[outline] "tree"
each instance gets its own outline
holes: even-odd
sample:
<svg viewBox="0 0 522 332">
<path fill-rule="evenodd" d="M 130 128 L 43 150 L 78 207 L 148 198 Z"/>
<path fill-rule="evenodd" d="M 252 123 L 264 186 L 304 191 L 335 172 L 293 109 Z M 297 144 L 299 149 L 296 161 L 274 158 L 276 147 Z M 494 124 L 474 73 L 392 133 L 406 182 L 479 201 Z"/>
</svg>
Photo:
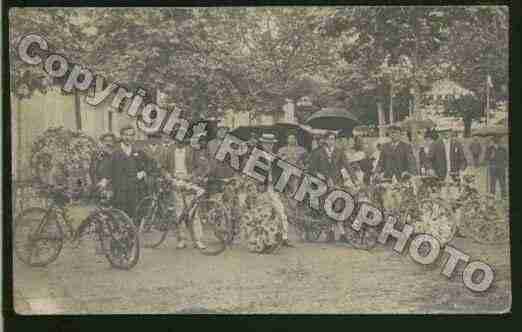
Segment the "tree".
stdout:
<svg viewBox="0 0 522 332">
<path fill-rule="evenodd" d="M 447 114 L 451 116 L 458 117 L 462 117 L 464 124 L 464 136 L 469 138 L 471 131 L 471 125 L 473 120 L 479 118 L 481 113 L 481 105 L 479 100 L 475 97 L 471 95 L 463 95 L 465 96 L 453 97 L 449 97 L 449 101 L 447 109 Z"/>
<path fill-rule="evenodd" d="M 470 7 L 456 8 L 454 28 L 450 36 L 447 48 L 441 54 L 451 66 L 450 77 L 464 87 L 472 91 L 479 96 L 484 96 L 486 91 L 487 77 L 490 76 L 493 84 L 492 93 L 500 99 L 509 100 L 507 85 L 509 85 L 509 17 L 508 8 L 504 6 L 472 6 Z"/>
<path fill-rule="evenodd" d="M 341 54 L 347 63 L 352 64 L 351 74 L 356 73 L 365 78 L 366 84 L 361 85 L 368 87 L 365 92 L 378 95 L 381 102 L 385 95 L 390 96 L 395 89 L 405 86 L 412 89 L 415 107 L 415 111 L 420 109 L 420 95 L 423 87 L 427 86 L 429 81 L 437 78 L 442 73 L 434 69 L 439 63 L 435 55 L 447 40 L 451 23 L 451 10 L 446 7 L 426 7 L 422 6 L 402 7 L 374 7 L 359 7 L 340 10 L 329 22 L 326 33 L 341 38 L 345 41 Z"/>
</svg>

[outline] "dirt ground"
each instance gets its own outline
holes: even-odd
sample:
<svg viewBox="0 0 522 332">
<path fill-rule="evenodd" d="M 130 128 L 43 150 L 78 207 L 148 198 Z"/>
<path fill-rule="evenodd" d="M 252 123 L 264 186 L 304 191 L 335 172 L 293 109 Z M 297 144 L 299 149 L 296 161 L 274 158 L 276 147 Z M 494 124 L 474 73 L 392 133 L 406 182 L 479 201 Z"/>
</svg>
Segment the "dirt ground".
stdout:
<svg viewBox="0 0 522 332">
<path fill-rule="evenodd" d="M 294 238 L 295 248 L 284 248 L 272 255 L 251 254 L 243 245 L 236 245 L 219 256 L 203 256 L 195 249 L 175 250 L 175 238 L 170 235 L 166 242 L 157 249 L 143 249 L 138 265 L 130 271 L 113 270 L 103 256 L 95 256 L 94 240 L 87 238 L 77 250 L 66 245 L 57 261 L 44 268 L 29 268 L 15 258 L 13 283 L 15 310 L 21 314 L 34 314 L 159 313 L 496 313 L 509 311 L 511 305 L 510 258 L 509 245 L 482 245 L 459 237 L 453 242 L 454 246 L 471 256 L 472 260 L 479 260 L 489 263 L 495 271 L 495 280 L 490 290 L 481 294 L 473 293 L 465 287 L 459 274 L 450 280 L 441 274 L 441 263 L 428 267 L 417 264 L 407 255 L 398 255 L 388 247 L 380 246 L 369 252 L 357 250 L 346 245 L 319 243 L 303 243 Z"/>
</svg>

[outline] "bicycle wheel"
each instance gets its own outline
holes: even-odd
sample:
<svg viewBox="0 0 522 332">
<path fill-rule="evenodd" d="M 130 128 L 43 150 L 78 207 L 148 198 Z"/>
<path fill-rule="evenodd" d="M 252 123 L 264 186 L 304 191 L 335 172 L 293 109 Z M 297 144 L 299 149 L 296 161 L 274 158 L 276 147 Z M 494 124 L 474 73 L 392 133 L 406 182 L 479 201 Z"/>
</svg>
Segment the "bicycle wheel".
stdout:
<svg viewBox="0 0 522 332">
<path fill-rule="evenodd" d="M 164 241 L 168 232 L 168 227 L 167 220 L 163 220 L 168 216 L 165 216 L 159 203 L 152 195 L 143 199 L 138 205 L 136 211 L 136 219 L 138 222 L 142 245 L 146 248 L 155 248 L 162 244 Z"/>
<path fill-rule="evenodd" d="M 216 222 L 217 226 L 214 230 L 217 233 L 213 234 L 217 237 L 222 237 L 226 245 L 231 245 L 234 240 L 235 236 L 237 235 L 236 226 L 239 222 L 238 220 L 238 216 L 234 214 L 231 210 L 227 211 L 223 208 L 219 209 L 222 211 L 215 215 L 216 217 L 223 212 L 225 218 L 221 218 Z M 209 207 L 215 206 L 215 204 L 211 204 L 213 205 Z"/>
<path fill-rule="evenodd" d="M 139 233 L 132 220 L 123 211 L 114 208 L 102 211 L 97 217 L 98 223 L 98 234 L 106 257 L 113 268 L 128 270 L 135 266 L 139 259 L 140 252 Z"/>
<path fill-rule="evenodd" d="M 208 200 L 203 200 L 196 203 L 196 205 L 190 215 L 190 224 L 191 230 L 195 235 L 194 222 L 195 218 L 199 218 L 201 222 L 201 237 L 200 241 L 204 244 L 206 248 L 199 249 L 203 255 L 217 255 L 223 252 L 226 248 L 226 240 L 228 235 L 233 231 L 231 222 L 227 212 L 223 206 L 216 201 Z"/>
<path fill-rule="evenodd" d="M 15 220 L 14 240 L 13 243 L 16 255 L 21 261 L 30 266 L 37 267 L 43 267 L 56 260 L 62 249 L 64 237 L 62 229 L 55 214 L 41 208 L 29 208 L 21 213 Z"/>
</svg>

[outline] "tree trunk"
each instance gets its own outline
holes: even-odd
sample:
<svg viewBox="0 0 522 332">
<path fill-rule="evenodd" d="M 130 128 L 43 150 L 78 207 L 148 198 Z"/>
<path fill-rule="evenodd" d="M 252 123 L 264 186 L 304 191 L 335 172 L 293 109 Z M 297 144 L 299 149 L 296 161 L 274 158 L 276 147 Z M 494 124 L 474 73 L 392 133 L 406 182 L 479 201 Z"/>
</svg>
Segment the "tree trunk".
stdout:
<svg viewBox="0 0 522 332">
<path fill-rule="evenodd" d="M 382 102 L 377 102 L 378 119 L 379 123 L 378 127 L 379 129 L 379 137 L 384 137 L 385 135 L 385 127 L 384 129 L 385 121 L 385 116 L 383 107 Z"/>
<path fill-rule="evenodd" d="M 80 100 L 80 96 L 78 92 L 79 91 L 75 91 L 75 95 L 74 93 L 75 99 L 75 115 L 76 129 L 81 132 L 82 128 L 81 109 Z"/>
<path fill-rule="evenodd" d="M 465 117 L 467 116 L 463 117 L 464 127 L 464 137 L 466 137 L 466 138 L 471 136 L 471 131 L 472 117 Z"/>
<path fill-rule="evenodd" d="M 108 131 L 112 133 L 113 131 L 113 113 L 110 109 L 108 112 Z"/>
<path fill-rule="evenodd" d="M 422 115 L 420 111 L 420 88 L 418 82 L 417 74 L 417 70 L 419 65 L 419 38 L 417 34 L 419 30 L 418 18 L 416 17 L 414 22 L 415 26 L 414 37 L 415 41 L 415 45 L 413 57 L 413 112 L 415 119 L 422 120 Z"/>
<path fill-rule="evenodd" d="M 394 89 L 394 85 L 393 81 L 390 81 L 390 92 L 389 111 L 389 123 L 392 124 L 394 123 L 395 119 L 393 109 L 393 105 Z"/>
</svg>

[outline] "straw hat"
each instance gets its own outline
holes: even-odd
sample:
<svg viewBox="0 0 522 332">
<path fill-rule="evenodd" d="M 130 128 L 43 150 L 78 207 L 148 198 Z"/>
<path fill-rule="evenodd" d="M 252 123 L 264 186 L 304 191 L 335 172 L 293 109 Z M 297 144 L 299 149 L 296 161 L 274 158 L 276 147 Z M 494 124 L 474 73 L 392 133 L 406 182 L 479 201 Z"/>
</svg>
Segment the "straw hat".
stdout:
<svg viewBox="0 0 522 332">
<path fill-rule="evenodd" d="M 261 137 L 259 138 L 259 142 L 264 143 L 277 143 L 278 141 L 275 136 L 274 134 L 267 133 L 263 133 Z"/>
</svg>

